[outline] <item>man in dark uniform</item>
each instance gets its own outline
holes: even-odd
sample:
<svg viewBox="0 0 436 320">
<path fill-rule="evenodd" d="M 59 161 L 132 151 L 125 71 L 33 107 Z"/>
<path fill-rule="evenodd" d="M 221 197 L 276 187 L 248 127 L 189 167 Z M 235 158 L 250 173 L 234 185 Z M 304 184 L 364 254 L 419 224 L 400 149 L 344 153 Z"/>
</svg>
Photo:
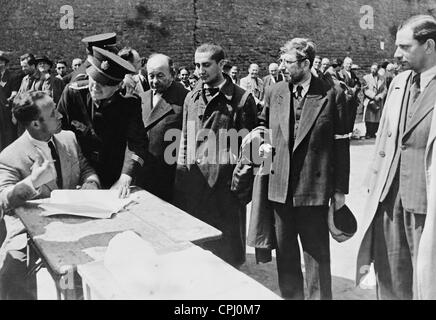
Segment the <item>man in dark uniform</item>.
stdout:
<svg viewBox="0 0 436 320">
<path fill-rule="evenodd" d="M 99 34 L 83 38 L 81 41 L 87 45 L 86 49 L 88 57 L 93 55 L 93 46 L 115 53 L 119 52 L 116 46 L 116 33 L 105 33 L 103 34 Z M 70 79 L 70 83 L 74 82 L 86 76 L 86 70 L 91 64 L 87 59 L 78 69 L 72 72 L 68 75 L 63 78 Z"/>
<path fill-rule="evenodd" d="M 83 153 L 99 175 L 103 188 L 113 188 L 120 189 L 121 196 L 127 195 L 129 187 L 135 172 L 143 165 L 148 142 L 141 114 L 141 100 L 135 96 L 122 96 L 120 90 L 125 74 L 136 72 L 131 64 L 115 54 L 100 48 L 93 47 L 93 56 L 88 57 L 89 66 L 86 71 L 89 77 L 88 90 L 84 90 L 80 87 L 71 85 L 66 87 L 58 104 L 58 109 L 63 115 L 62 128 L 75 132 Z M 128 159 L 124 159 L 127 145 L 131 152 Z"/>
</svg>

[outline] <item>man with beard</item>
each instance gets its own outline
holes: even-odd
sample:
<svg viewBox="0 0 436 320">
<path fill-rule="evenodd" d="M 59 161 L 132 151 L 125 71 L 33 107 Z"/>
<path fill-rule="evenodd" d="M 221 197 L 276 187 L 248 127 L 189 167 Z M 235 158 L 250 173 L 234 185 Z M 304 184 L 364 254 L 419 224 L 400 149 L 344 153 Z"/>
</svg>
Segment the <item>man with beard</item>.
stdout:
<svg viewBox="0 0 436 320">
<path fill-rule="evenodd" d="M 344 110 L 345 99 L 344 95 L 325 85 L 321 79 L 312 75 L 311 69 L 315 54 L 315 45 L 312 41 L 302 38 L 295 38 L 285 43 L 281 50 L 281 69 L 286 69 L 289 76 L 289 82 L 281 82 L 270 87 L 266 95 L 264 108 L 259 118 L 260 124 L 266 126 L 271 132 L 271 144 L 265 142 L 259 149 L 259 155 L 267 159 L 274 155 L 270 171 L 267 192 L 274 211 L 275 229 L 277 244 L 277 264 L 279 285 L 282 296 L 287 299 L 304 299 L 304 286 L 300 260 L 299 237 L 304 253 L 307 286 L 309 299 L 332 299 L 331 285 L 328 213 L 330 200 L 338 211 L 344 204 L 349 182 L 349 141 Z"/>
</svg>

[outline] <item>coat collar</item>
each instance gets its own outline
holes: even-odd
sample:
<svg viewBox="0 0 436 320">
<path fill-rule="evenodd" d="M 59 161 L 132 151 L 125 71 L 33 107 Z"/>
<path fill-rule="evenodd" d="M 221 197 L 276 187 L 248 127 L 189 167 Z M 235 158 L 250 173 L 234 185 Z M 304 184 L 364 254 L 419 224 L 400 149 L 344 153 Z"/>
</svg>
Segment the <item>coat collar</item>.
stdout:
<svg viewBox="0 0 436 320">
<path fill-rule="evenodd" d="M 172 111 L 177 112 L 174 110 L 174 106 L 179 104 L 178 103 L 180 91 L 176 89 L 177 84 L 174 80 L 169 88 L 162 94 L 162 98 L 154 108 L 152 108 L 153 104 L 153 91 L 149 90 L 144 93 L 144 103 L 142 112 L 144 125 L 146 129 L 147 129 L 155 123 L 160 120 L 167 114 Z"/>
<path fill-rule="evenodd" d="M 234 84 L 229 76 L 223 73 L 223 75 L 226 81 L 219 91 L 219 94 L 223 95 L 229 103 L 232 101 L 235 89 L 235 84 Z M 192 96 L 195 100 L 199 98 L 201 96 L 203 88 L 204 88 L 204 83 L 201 79 L 195 87 L 192 92 Z M 212 101 L 219 95 L 217 95 L 210 101 Z"/>
</svg>

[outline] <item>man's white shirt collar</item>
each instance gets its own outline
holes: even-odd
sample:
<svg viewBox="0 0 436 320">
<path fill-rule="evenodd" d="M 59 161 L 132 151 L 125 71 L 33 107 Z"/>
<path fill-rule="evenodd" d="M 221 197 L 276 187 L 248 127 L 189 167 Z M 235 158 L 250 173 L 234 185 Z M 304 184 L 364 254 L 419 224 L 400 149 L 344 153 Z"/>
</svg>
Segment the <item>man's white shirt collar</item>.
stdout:
<svg viewBox="0 0 436 320">
<path fill-rule="evenodd" d="M 293 91 L 294 95 L 297 91 L 297 87 L 300 86 L 304 87 L 303 88 L 301 94 L 302 97 L 304 97 L 307 93 L 309 89 L 310 84 L 312 77 L 312 73 L 309 73 L 309 77 L 304 81 L 293 85 Z"/>
<path fill-rule="evenodd" d="M 38 140 L 32 137 L 28 131 L 26 129 L 25 133 L 27 136 L 32 145 L 41 150 L 46 158 L 51 161 L 52 160 L 53 160 L 51 153 L 51 151 L 48 145 L 48 143 L 50 141 L 52 141 L 55 146 L 54 140 L 53 142 L 53 137 L 48 141 L 47 140 L 47 142 Z"/>
<path fill-rule="evenodd" d="M 434 66 L 429 69 L 421 73 L 420 78 L 420 91 L 422 92 L 427 86 L 430 82 L 436 75 L 436 66 Z"/>
</svg>

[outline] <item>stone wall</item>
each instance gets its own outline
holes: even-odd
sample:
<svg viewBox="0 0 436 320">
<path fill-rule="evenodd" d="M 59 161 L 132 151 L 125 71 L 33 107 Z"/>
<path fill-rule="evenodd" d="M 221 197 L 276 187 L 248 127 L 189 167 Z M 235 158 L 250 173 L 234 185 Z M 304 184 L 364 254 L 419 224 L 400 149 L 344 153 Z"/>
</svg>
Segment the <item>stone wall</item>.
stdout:
<svg viewBox="0 0 436 320">
<path fill-rule="evenodd" d="M 85 56 L 85 50 L 79 39 L 92 34 L 114 31 L 118 34 L 118 43 L 136 48 L 145 56 L 156 50 L 172 56 L 178 65 L 192 66 L 195 47 L 203 42 L 210 41 L 221 44 L 226 50 L 231 61 L 240 67 L 245 75 L 249 63 L 260 63 L 262 75 L 266 73 L 268 64 L 277 60 L 280 46 L 288 39 L 298 36 L 312 38 L 318 44 L 318 53 L 329 58 L 350 55 L 359 66 L 366 69 L 372 62 L 392 58 L 394 50 L 395 30 L 401 21 L 416 13 L 436 13 L 436 0 L 269 0 L 96 0 L 92 1 L 74 0 L 69 3 L 65 0 L 0 0 L 0 31 L 0 50 L 9 51 L 14 60 L 13 65 L 18 66 L 18 56 L 26 52 L 46 54 L 54 60 L 61 58 L 68 59 Z M 61 30 L 59 22 L 63 14 L 59 9 L 64 5 L 71 5 L 74 10 L 74 30 Z M 363 15 L 360 11 L 365 4 L 374 8 L 374 29 L 361 29 L 360 22 Z M 384 41 L 384 51 L 380 46 L 380 41 Z"/>
</svg>

